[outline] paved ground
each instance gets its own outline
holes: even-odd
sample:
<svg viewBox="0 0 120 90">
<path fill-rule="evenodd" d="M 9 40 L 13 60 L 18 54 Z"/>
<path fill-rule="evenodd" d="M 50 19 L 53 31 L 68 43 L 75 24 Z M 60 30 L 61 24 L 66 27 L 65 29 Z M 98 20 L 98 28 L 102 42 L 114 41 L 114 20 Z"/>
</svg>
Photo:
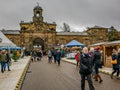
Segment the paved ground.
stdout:
<svg viewBox="0 0 120 90">
<path fill-rule="evenodd" d="M 111 74 L 113 70 L 112 71 L 112 67 L 104 67 L 104 66 L 98 70 L 101 72 L 109 75 Z M 73 59 L 62 58 L 63 61 L 76 65 L 76 61 L 77 60 Z M 119 77 L 120 79 L 120 74 Z"/>
<path fill-rule="evenodd" d="M 45 56 L 42 60 L 42 61 L 35 62 L 31 63 L 30 67 L 27 74 L 24 83 L 23 81 L 23 85 L 22 90 L 81 90 L 80 87 L 80 76 L 78 70 L 75 65 L 69 63 L 63 62 L 61 62 L 61 66 L 57 66 L 57 64 L 51 63 L 53 64 L 49 64 L 47 61 L 47 59 Z M 93 80 L 94 85 L 96 89 L 97 90 L 120 90 L 120 80 L 115 79 L 111 79 L 109 75 L 101 74 L 103 79 L 103 83 L 99 84 L 99 83 Z M 86 90 L 90 90 L 88 88 L 87 81 L 86 84 Z"/>
<path fill-rule="evenodd" d="M 3 73 L 2 74 L 0 70 L 0 90 L 14 90 L 22 74 L 24 69 L 28 62 L 30 58 L 31 57 L 25 57 L 19 60 L 17 61 L 19 62 L 13 62 L 11 68 L 10 66 L 11 70 L 12 71 L 7 71 L 7 70 Z M 1 67 L 0 65 L 0 69 L 1 71 Z"/>
</svg>

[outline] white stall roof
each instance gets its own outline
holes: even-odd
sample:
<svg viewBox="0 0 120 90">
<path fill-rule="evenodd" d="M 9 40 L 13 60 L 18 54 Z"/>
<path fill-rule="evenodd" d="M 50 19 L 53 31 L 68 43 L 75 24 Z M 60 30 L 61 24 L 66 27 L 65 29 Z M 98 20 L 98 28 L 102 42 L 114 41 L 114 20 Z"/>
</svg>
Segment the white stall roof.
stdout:
<svg viewBox="0 0 120 90">
<path fill-rule="evenodd" d="M 11 41 L 0 31 L 0 40 L 3 42 L 0 42 L 0 47 L 3 46 L 17 46 Z"/>
</svg>

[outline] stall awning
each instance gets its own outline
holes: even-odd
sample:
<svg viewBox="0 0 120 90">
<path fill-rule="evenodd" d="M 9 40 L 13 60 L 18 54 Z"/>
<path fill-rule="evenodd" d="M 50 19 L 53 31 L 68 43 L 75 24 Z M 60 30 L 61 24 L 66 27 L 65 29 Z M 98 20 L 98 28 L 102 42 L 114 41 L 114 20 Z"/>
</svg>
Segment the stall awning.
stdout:
<svg viewBox="0 0 120 90">
<path fill-rule="evenodd" d="M 73 40 L 71 41 L 64 46 L 70 47 L 77 46 L 85 46 L 85 45 L 75 40 Z"/>
</svg>

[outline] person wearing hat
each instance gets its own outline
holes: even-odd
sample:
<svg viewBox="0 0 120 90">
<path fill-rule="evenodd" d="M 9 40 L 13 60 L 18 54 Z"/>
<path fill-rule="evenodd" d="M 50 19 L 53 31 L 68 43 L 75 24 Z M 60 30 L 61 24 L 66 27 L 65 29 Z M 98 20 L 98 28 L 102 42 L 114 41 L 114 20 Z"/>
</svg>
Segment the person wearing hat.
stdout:
<svg viewBox="0 0 120 90">
<path fill-rule="evenodd" d="M 103 81 L 100 75 L 99 74 L 99 68 L 101 68 L 101 55 L 100 48 L 99 47 L 95 47 L 95 49 L 93 57 L 93 63 L 95 70 L 95 79 L 97 82 L 99 78 L 99 83 L 103 82 Z"/>
</svg>

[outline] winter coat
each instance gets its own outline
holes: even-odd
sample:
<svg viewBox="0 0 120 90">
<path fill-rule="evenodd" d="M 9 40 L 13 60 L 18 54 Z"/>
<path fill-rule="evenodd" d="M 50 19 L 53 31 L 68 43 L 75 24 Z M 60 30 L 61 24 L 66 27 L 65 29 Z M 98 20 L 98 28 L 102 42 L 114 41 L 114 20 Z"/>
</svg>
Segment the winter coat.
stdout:
<svg viewBox="0 0 120 90">
<path fill-rule="evenodd" d="M 120 52 L 118 55 L 114 54 L 112 54 L 112 60 L 118 59 L 117 60 L 117 64 L 113 64 L 112 67 L 113 65 L 113 69 L 118 69 L 120 64 Z"/>
<path fill-rule="evenodd" d="M 9 62 L 11 61 L 10 55 L 7 53 L 6 56 L 6 61 Z"/>
<path fill-rule="evenodd" d="M 38 51 L 40 52 L 37 52 L 37 56 L 40 57 L 42 57 L 42 52 Z"/>
<path fill-rule="evenodd" d="M 61 60 L 61 52 L 56 52 L 56 59 L 57 61 Z"/>
<path fill-rule="evenodd" d="M 6 54 L 0 54 L 0 62 L 7 62 L 6 58 Z"/>
<path fill-rule="evenodd" d="M 81 55 L 80 64 L 80 69 L 79 73 L 84 75 L 88 75 L 92 73 L 92 67 L 91 56 L 90 58 L 89 54 L 83 54 Z M 85 68 L 84 69 L 84 67 L 85 67 Z"/>
<path fill-rule="evenodd" d="M 37 54 L 34 50 L 32 53 L 33 58 L 34 57 L 38 56 L 37 55 Z"/>
<path fill-rule="evenodd" d="M 48 57 L 52 58 L 50 57 L 52 57 L 52 52 L 50 50 L 48 53 Z"/>
<path fill-rule="evenodd" d="M 101 54 L 99 50 L 98 50 L 94 52 L 93 59 L 93 63 L 94 65 L 99 67 L 100 69 L 101 65 L 101 62 L 102 64 L 101 59 Z"/>
<path fill-rule="evenodd" d="M 120 53 L 118 53 L 118 63 L 120 66 Z"/>
<path fill-rule="evenodd" d="M 76 52 L 75 57 L 76 61 L 79 62 L 79 54 L 77 53 Z"/>
</svg>

